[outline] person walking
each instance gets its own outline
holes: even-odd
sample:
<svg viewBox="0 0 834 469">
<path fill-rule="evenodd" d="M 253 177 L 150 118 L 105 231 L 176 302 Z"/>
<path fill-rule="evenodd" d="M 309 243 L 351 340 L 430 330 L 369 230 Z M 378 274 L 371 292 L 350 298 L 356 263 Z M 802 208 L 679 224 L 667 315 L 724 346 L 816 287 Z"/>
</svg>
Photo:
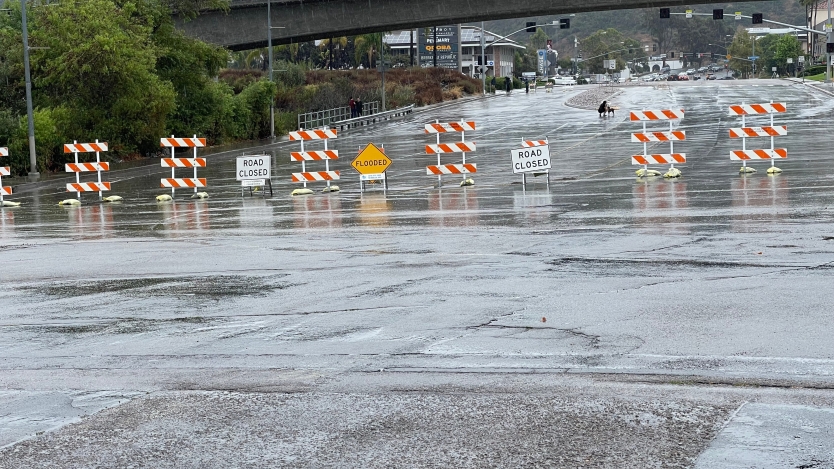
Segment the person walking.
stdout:
<svg viewBox="0 0 834 469">
<path fill-rule="evenodd" d="M 512 87 L 512 78 L 509 76 L 508 75 L 505 79 L 505 86 L 507 94 L 509 95 L 511 91 Z"/>
<path fill-rule="evenodd" d="M 356 111 L 357 115 L 357 117 L 361 117 L 362 116 L 363 108 L 363 104 L 361 98 L 357 98 L 355 104 Z"/>
<path fill-rule="evenodd" d="M 356 117 L 356 103 L 353 97 L 351 97 L 349 101 L 350 115 L 351 119 L 352 118 Z"/>
<path fill-rule="evenodd" d="M 491 82 L 491 90 L 493 94 L 495 93 L 496 89 L 496 78 L 497 77 L 493 76 Z"/>
<path fill-rule="evenodd" d="M 528 95 L 529 93 L 529 80 L 525 78 L 525 90 Z"/>
</svg>

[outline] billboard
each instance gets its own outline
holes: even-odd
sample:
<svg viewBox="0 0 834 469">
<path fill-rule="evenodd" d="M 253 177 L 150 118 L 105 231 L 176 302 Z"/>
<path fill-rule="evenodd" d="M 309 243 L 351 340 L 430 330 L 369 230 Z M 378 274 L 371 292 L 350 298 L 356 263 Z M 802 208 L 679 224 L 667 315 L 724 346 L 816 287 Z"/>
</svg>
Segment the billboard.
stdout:
<svg viewBox="0 0 834 469">
<path fill-rule="evenodd" d="M 436 58 L 438 67 L 460 70 L 460 25 L 453 25 L 449 26 L 440 26 L 434 27 L 418 28 L 418 51 L 419 63 L 421 67 L 430 67 L 434 66 L 435 54 L 435 46 L 437 49 Z M 437 44 L 434 43 L 436 37 Z"/>
</svg>

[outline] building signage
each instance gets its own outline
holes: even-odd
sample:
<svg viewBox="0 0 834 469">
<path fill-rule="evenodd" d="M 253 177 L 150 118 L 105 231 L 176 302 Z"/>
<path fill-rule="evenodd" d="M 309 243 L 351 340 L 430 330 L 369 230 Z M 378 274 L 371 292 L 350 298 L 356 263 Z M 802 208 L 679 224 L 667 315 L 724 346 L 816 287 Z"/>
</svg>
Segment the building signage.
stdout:
<svg viewBox="0 0 834 469">
<path fill-rule="evenodd" d="M 435 47 L 436 51 L 437 67 L 460 70 L 460 25 L 453 25 L 449 26 L 443 26 L 418 28 L 418 49 L 419 63 L 421 67 L 430 67 L 434 66 L 435 54 Z"/>
<path fill-rule="evenodd" d="M 538 74 L 543 76 L 545 71 L 545 62 L 546 50 L 542 49 L 537 51 L 538 63 L 537 70 L 538 68 Z"/>
<path fill-rule="evenodd" d="M 549 152 L 549 145 L 531 147 L 511 150 L 513 170 L 514 173 L 535 172 L 547 170 L 551 169 L 551 164 Z"/>
</svg>

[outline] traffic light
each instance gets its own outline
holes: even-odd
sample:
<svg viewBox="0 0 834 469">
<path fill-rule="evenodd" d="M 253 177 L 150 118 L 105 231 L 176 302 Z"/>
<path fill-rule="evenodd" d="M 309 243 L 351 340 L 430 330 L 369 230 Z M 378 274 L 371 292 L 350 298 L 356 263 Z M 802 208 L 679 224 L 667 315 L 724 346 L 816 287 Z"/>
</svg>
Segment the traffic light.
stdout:
<svg viewBox="0 0 834 469">
<path fill-rule="evenodd" d="M 483 57 L 480 55 L 478 55 L 477 58 L 477 65 L 483 65 L 482 61 Z"/>
<path fill-rule="evenodd" d="M 629 54 L 633 54 L 633 49 L 631 48 L 629 48 L 628 51 Z"/>
<path fill-rule="evenodd" d="M 826 43 L 826 52 L 830 54 L 830 53 L 834 53 L 834 43 Z"/>
<path fill-rule="evenodd" d="M 762 13 L 753 13 L 752 16 L 752 24 L 762 24 L 763 22 L 763 17 Z"/>
<path fill-rule="evenodd" d="M 526 32 L 535 33 L 536 31 L 536 23 L 534 22 L 526 22 Z"/>
<path fill-rule="evenodd" d="M 570 27 L 570 19 L 568 18 L 562 18 L 564 19 L 560 19 L 560 29 L 569 29 Z"/>
<path fill-rule="evenodd" d="M 653 44 L 653 52 L 657 52 L 657 44 Z"/>
<path fill-rule="evenodd" d="M 660 8 L 660 18 L 663 19 L 669 19 L 670 17 L 670 8 Z"/>
<path fill-rule="evenodd" d="M 675 58 L 675 52 L 670 52 L 670 58 Z"/>
<path fill-rule="evenodd" d="M 710 55 L 711 60 L 713 61 L 717 58 L 716 57 L 714 52 L 711 52 Z"/>
<path fill-rule="evenodd" d="M 722 20 L 723 18 L 723 9 L 713 9 L 713 19 L 716 20 Z"/>
</svg>

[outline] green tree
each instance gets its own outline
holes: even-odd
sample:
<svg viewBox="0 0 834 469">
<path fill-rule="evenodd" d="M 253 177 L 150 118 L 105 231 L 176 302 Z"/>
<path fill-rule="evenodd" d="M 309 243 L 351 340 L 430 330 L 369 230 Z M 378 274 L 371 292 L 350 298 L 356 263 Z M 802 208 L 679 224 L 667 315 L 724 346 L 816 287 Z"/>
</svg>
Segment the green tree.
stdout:
<svg viewBox="0 0 834 469">
<path fill-rule="evenodd" d="M 63 106 L 68 111 L 67 120 L 58 124 L 65 135 L 81 140 L 97 139 L 120 142 L 129 150 L 149 150 L 157 146 L 158 138 L 165 134 L 167 117 L 175 108 L 175 94 L 172 84 L 162 79 L 155 73 L 159 50 L 152 40 L 153 29 L 147 22 L 147 15 L 142 22 L 133 4 L 128 3 L 121 7 L 111 0 L 89 0 L 79 3 L 63 2 L 50 7 L 37 9 L 32 36 L 33 45 L 49 48 L 39 53 L 33 63 L 33 76 L 40 91 L 38 95 L 41 105 Z"/>
<path fill-rule="evenodd" d="M 730 68 L 740 72 L 745 75 L 751 72 L 751 62 L 746 58 L 752 55 L 752 39 L 746 29 L 741 28 L 736 33 L 731 44 L 726 50 L 731 57 L 729 64 Z"/>
<path fill-rule="evenodd" d="M 798 56 L 802 54 L 801 44 L 800 43 L 795 36 L 787 35 L 781 35 L 775 42 L 773 50 L 772 66 L 778 67 L 780 74 L 787 74 L 790 69 L 786 59 L 790 58 L 796 61 Z"/>
<path fill-rule="evenodd" d="M 368 68 L 374 68 L 376 65 L 376 60 L 378 53 L 379 47 L 382 37 L 382 33 L 373 33 L 357 36 L 354 40 L 354 49 L 355 59 L 357 64 L 363 63 L 365 57 L 367 57 L 367 64 Z"/>
</svg>

